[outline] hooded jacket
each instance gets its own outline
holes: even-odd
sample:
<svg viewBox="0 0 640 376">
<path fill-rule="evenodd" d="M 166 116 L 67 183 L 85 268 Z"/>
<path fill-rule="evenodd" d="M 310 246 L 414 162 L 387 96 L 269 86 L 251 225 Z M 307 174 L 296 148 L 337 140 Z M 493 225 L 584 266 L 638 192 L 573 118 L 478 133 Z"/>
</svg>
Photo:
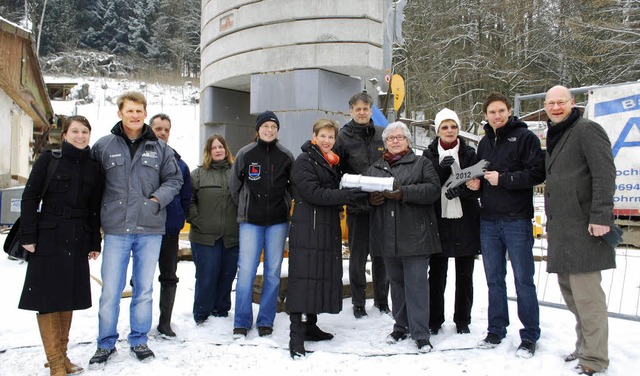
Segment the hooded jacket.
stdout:
<svg viewBox="0 0 640 376">
<path fill-rule="evenodd" d="M 140 143 L 132 157 L 130 150 L 130 141 L 126 139 L 121 120 L 111 130 L 112 134 L 100 138 L 91 149 L 93 158 L 101 164 L 105 175 L 105 187 L 102 200 L 101 217 L 102 228 L 106 234 L 122 235 L 127 234 L 165 234 L 166 212 L 165 208 L 179 192 L 183 182 L 182 175 L 174 156 L 173 150 L 163 141 L 158 139 L 148 125 L 144 125 L 141 136 L 136 142 Z M 150 200 L 155 196 L 159 203 Z"/>
<path fill-rule="evenodd" d="M 193 187 L 193 193 L 188 213 L 188 220 L 191 225 L 189 239 L 192 242 L 209 246 L 213 246 L 218 239 L 223 238 L 223 246 L 227 249 L 239 245 L 239 226 L 237 220 L 238 209 L 231 196 L 229 189 L 229 184 L 231 173 L 231 166 L 225 161 L 219 162 L 213 162 L 208 170 L 201 166 L 191 172 L 191 179 Z"/>
<path fill-rule="evenodd" d="M 490 161 L 488 170 L 499 172 L 498 186 L 492 186 L 486 179 L 481 179 L 480 206 L 481 220 L 533 219 L 533 187 L 543 182 L 545 178 L 544 165 L 544 156 L 539 140 L 535 134 L 529 130 L 524 122 L 512 116 L 504 127 L 498 128 L 496 133 L 488 123 L 484 128 L 486 134 L 479 143 L 477 153 L 478 159 Z"/>
</svg>

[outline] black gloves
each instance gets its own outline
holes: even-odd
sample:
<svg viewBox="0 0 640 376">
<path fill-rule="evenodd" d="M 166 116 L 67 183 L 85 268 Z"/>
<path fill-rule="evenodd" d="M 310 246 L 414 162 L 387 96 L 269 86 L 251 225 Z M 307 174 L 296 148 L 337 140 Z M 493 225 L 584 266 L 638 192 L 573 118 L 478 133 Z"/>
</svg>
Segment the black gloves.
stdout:
<svg viewBox="0 0 640 376">
<path fill-rule="evenodd" d="M 379 192 L 371 192 L 369 195 L 369 201 L 370 205 L 374 206 L 378 206 L 384 203 L 385 197 L 384 199 L 383 193 Z"/>
<path fill-rule="evenodd" d="M 401 201 L 403 197 L 401 186 L 391 191 L 387 190 L 383 190 L 382 194 L 385 198 L 398 201 Z"/>
<path fill-rule="evenodd" d="M 346 193 L 346 200 L 350 203 L 355 203 L 361 199 L 362 199 L 368 196 L 368 193 L 363 191 L 359 188 L 346 188 L 348 189 L 343 189 Z"/>
<path fill-rule="evenodd" d="M 448 188 L 445 193 L 445 197 L 449 200 L 451 200 L 457 197 L 461 194 L 462 187 L 460 186 L 456 186 L 458 187 Z"/>
<path fill-rule="evenodd" d="M 451 166 L 455 161 L 455 159 L 451 156 L 445 156 L 440 163 L 440 167 L 444 169 L 447 169 L 451 167 Z"/>
</svg>

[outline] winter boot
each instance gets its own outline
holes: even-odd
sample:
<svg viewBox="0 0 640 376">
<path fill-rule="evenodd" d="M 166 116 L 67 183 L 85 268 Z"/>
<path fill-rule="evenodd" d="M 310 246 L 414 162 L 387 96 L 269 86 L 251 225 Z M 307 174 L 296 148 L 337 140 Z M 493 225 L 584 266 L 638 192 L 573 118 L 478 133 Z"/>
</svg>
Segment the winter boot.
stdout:
<svg viewBox="0 0 640 376">
<path fill-rule="evenodd" d="M 36 315 L 40 332 L 45 352 L 49 365 L 51 376 L 66 376 L 64 356 L 61 347 L 61 337 L 60 316 L 58 312 L 42 314 Z"/>
<path fill-rule="evenodd" d="M 171 319 L 175 298 L 177 286 L 175 285 L 162 285 L 161 287 L 159 304 L 160 310 L 160 314 L 159 323 L 157 327 L 158 332 L 165 338 L 175 338 L 176 334 L 171 327 Z"/>
<path fill-rule="evenodd" d="M 305 341 L 321 341 L 330 340 L 334 337 L 332 334 L 322 331 L 317 325 L 317 314 L 310 313 L 306 315 L 307 317 L 305 335 Z"/>
<path fill-rule="evenodd" d="M 63 354 L 65 361 L 65 367 L 67 375 L 76 375 L 81 373 L 85 370 L 83 368 L 71 362 L 67 355 L 67 351 L 69 339 L 69 334 L 72 320 L 73 312 L 71 311 L 65 311 L 63 312 L 59 312 L 60 321 L 61 339 L 61 350 Z"/>
<path fill-rule="evenodd" d="M 306 352 L 304 347 L 305 329 L 305 323 L 302 322 L 302 313 L 290 313 L 290 340 L 289 345 L 290 355 L 292 359 L 296 359 L 305 356 Z"/>
</svg>

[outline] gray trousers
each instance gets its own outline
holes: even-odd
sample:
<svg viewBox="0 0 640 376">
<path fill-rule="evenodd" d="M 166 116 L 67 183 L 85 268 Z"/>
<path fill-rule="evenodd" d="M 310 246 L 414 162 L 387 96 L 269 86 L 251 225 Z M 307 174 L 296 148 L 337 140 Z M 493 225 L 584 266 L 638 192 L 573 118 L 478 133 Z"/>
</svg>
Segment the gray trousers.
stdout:
<svg viewBox="0 0 640 376">
<path fill-rule="evenodd" d="M 596 371 L 600 371 L 609 366 L 608 349 L 608 320 L 605 294 L 601 286 L 601 271 L 584 273 L 558 274 L 558 281 L 562 295 L 569 309 L 576 316 L 576 327 L 577 339 L 574 354 L 578 356 L 579 364 L 590 368 Z"/>
<path fill-rule="evenodd" d="M 429 290 L 428 275 L 429 257 L 425 255 L 419 256 L 395 257 L 384 257 L 387 274 L 390 284 L 393 316 L 395 320 L 394 329 L 405 333 L 409 332 L 413 340 L 430 339 L 429 324 Z"/>
</svg>

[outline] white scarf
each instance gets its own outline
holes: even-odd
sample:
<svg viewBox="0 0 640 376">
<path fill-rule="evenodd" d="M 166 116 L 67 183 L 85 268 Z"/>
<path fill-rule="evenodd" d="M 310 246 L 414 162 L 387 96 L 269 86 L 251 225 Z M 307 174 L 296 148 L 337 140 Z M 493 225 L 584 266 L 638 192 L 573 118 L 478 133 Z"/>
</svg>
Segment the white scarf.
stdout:
<svg viewBox="0 0 640 376">
<path fill-rule="evenodd" d="M 444 187 L 442 187 L 441 194 L 441 202 L 442 218 L 447 218 L 454 219 L 461 218 L 463 214 L 461 203 L 460 199 L 457 197 L 451 200 L 448 200 L 445 195 L 447 189 Z M 459 168 L 460 164 L 458 154 L 460 143 L 459 141 L 456 146 L 450 149 L 446 150 L 442 147 L 439 140 L 438 141 L 439 163 L 447 156 L 452 156 L 456 162 L 454 162 Z M 452 173 L 453 175 L 453 168 Z"/>
</svg>

